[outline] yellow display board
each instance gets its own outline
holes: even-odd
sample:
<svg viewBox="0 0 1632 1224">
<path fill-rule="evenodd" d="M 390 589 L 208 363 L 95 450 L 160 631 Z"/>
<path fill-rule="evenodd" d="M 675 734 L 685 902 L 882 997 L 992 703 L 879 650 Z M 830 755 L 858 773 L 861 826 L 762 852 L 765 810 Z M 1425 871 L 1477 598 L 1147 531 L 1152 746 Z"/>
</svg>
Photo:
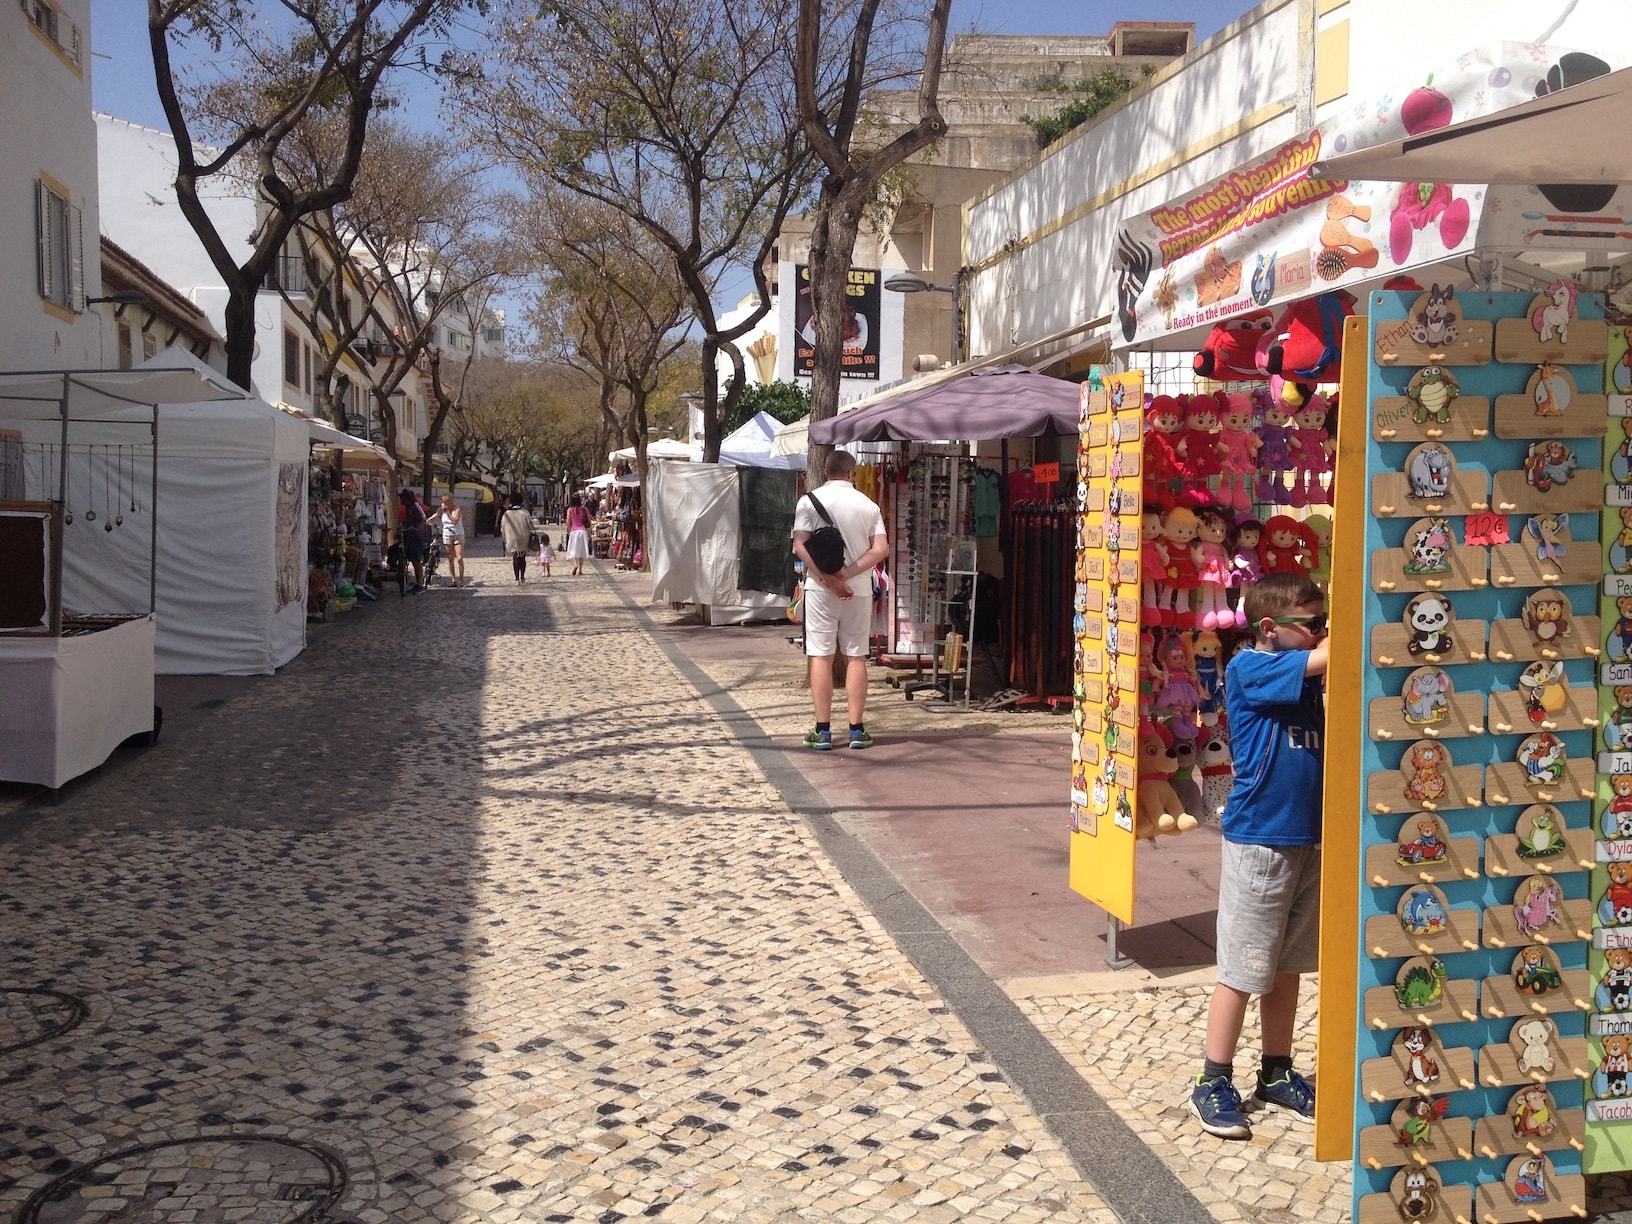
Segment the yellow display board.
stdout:
<svg viewBox="0 0 1632 1224">
<path fill-rule="evenodd" d="M 1079 454 L 1079 511 L 1074 605 L 1075 685 L 1069 883 L 1070 887 L 1127 925 L 1135 922 L 1135 824 L 1137 813 L 1140 605 L 1140 514 L 1144 376 L 1136 372 L 1108 376 L 1083 384 Z"/>
</svg>

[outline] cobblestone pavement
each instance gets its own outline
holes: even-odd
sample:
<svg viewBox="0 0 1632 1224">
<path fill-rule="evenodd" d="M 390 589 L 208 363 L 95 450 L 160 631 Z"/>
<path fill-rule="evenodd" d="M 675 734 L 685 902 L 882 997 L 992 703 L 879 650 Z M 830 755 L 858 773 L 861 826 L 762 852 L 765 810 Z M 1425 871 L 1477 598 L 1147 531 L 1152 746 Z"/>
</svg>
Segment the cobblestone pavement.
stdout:
<svg viewBox="0 0 1632 1224">
<path fill-rule="evenodd" d="M 501 560 L 474 559 L 477 589 L 385 598 L 292 663 L 137 758 L 67 791 L 61 806 L 13 809 L 0 832 L 0 1219 L 33 1222 L 547 1221 L 552 1220 L 1114 1221 L 1050 1134 L 902 954 L 743 751 L 730 740 L 601 576 L 512 584 Z"/>
</svg>

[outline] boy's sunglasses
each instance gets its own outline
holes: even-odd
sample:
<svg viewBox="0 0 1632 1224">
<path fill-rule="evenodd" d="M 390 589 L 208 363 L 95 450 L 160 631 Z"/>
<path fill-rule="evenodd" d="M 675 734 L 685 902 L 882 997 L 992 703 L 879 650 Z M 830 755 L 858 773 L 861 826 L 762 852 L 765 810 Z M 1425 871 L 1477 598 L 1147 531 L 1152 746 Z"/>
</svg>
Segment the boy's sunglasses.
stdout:
<svg viewBox="0 0 1632 1224">
<path fill-rule="evenodd" d="M 1328 619 L 1327 614 L 1320 614 L 1309 616 L 1297 616 L 1272 618 L 1274 623 L 1280 625 L 1299 625 L 1305 628 L 1312 634 L 1317 634 L 1326 628 Z"/>
</svg>

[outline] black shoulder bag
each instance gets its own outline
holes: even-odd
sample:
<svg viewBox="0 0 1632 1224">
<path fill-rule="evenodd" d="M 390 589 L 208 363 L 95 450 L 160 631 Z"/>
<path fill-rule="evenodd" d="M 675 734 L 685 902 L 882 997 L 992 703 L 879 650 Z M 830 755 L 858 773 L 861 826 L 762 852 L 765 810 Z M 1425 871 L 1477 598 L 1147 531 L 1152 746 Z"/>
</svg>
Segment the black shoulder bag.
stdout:
<svg viewBox="0 0 1632 1224">
<path fill-rule="evenodd" d="M 812 493 L 806 493 L 807 497 L 825 523 L 808 537 L 805 543 L 805 551 L 818 570 L 829 575 L 837 575 L 845 566 L 845 544 L 842 534 L 825 508 Z"/>
</svg>

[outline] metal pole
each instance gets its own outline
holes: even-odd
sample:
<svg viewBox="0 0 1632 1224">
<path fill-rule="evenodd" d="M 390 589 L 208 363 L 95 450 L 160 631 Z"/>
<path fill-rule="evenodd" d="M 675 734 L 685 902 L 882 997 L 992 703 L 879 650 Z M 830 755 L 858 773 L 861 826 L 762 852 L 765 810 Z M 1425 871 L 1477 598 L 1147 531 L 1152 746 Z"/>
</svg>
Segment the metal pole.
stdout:
<svg viewBox="0 0 1632 1224">
<path fill-rule="evenodd" d="M 158 423 L 157 406 L 155 403 L 150 430 L 152 445 L 152 481 L 150 493 L 150 615 L 156 613 L 157 528 L 157 504 L 159 455 L 158 450 Z"/>
<path fill-rule="evenodd" d="M 1113 915 L 1108 914 L 1106 963 L 1115 970 L 1125 969 L 1134 963 L 1132 958 L 1119 954 L 1117 950 L 1117 936 L 1121 926 L 1119 920 Z"/>
<path fill-rule="evenodd" d="M 68 504 L 67 484 L 69 467 L 68 456 L 68 440 L 70 377 L 65 371 L 62 376 L 62 391 L 59 403 L 59 413 L 61 420 L 61 454 L 59 460 L 57 545 L 53 562 L 55 591 L 54 605 L 51 611 L 51 631 L 60 636 L 63 604 L 62 590 L 63 582 L 63 554 L 66 546 L 65 523 Z"/>
</svg>

